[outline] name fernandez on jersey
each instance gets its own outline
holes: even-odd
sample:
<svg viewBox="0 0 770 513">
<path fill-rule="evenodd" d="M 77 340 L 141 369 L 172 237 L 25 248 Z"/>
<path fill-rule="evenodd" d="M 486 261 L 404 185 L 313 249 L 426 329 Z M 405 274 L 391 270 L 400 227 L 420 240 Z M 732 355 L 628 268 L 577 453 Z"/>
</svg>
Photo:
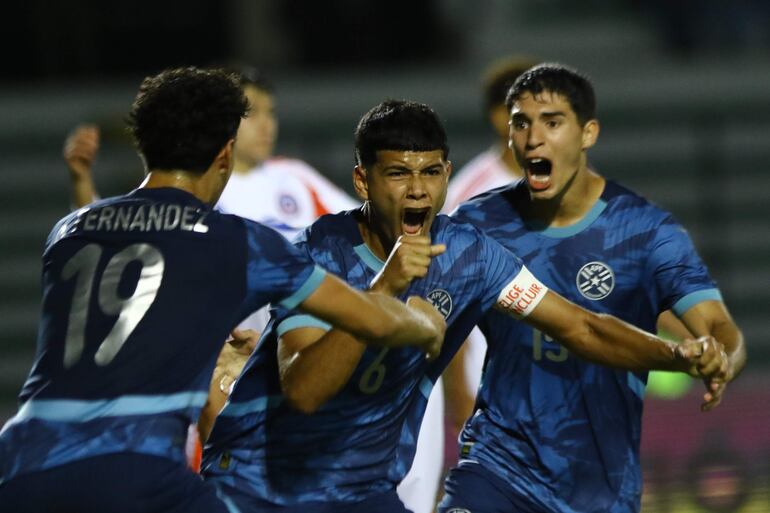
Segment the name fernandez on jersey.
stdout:
<svg viewBox="0 0 770 513">
<path fill-rule="evenodd" d="M 194 206 L 184 206 L 176 204 L 144 204 L 138 205 L 107 206 L 92 208 L 86 208 L 79 212 L 75 220 L 83 231 L 139 231 L 143 232 L 156 231 L 156 232 L 177 230 L 207 233 L 209 228 L 204 222 L 206 213 L 201 216 L 202 211 Z"/>
<path fill-rule="evenodd" d="M 534 310 L 543 298 L 548 289 L 545 285 L 538 280 L 526 267 L 523 267 L 513 280 L 505 286 L 498 297 L 496 304 L 498 308 L 512 313 L 519 319 L 526 317 Z"/>
</svg>

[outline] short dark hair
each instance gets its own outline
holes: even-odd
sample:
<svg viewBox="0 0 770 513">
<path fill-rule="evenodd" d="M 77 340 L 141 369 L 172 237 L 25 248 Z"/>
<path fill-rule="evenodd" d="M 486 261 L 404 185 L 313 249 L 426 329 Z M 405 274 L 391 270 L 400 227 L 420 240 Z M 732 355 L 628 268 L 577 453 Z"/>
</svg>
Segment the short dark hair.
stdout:
<svg viewBox="0 0 770 513">
<path fill-rule="evenodd" d="M 487 68 L 483 76 L 482 84 L 484 107 L 487 112 L 494 108 L 505 104 L 508 91 L 518 77 L 537 63 L 535 60 L 527 57 L 519 57 L 515 56 L 505 58 L 494 62 Z"/>
<path fill-rule="evenodd" d="M 441 150 L 445 159 L 448 158 L 449 149 L 445 130 L 437 114 L 427 105 L 411 101 L 390 99 L 382 102 L 368 111 L 359 121 L 355 134 L 355 156 L 357 163 L 365 168 L 375 163 L 377 159 L 376 152 L 384 150 L 423 152 Z"/>
<path fill-rule="evenodd" d="M 563 96 L 569 103 L 576 115 L 579 123 L 583 125 L 590 120 L 595 118 L 596 106 L 595 92 L 588 77 L 574 69 L 558 63 L 542 63 L 531 68 L 524 73 L 515 81 L 506 98 L 506 107 L 510 112 L 515 101 L 528 91 L 533 95 L 538 95 L 545 91 Z"/>
<path fill-rule="evenodd" d="M 237 77 L 220 69 L 202 69 L 187 67 L 165 70 L 157 75 L 143 80 L 128 116 L 127 124 L 148 170 L 156 169 L 163 170 L 177 169 L 200 173 L 205 172 L 226 143 L 236 135 L 241 118 L 247 114 L 248 104 Z"/>
</svg>

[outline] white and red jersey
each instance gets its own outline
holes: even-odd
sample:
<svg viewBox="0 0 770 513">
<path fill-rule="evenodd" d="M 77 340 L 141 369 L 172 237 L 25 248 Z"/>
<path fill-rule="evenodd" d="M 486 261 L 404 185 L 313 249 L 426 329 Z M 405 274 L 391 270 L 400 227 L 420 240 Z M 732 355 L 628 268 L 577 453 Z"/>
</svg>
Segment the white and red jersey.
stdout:
<svg viewBox="0 0 770 513">
<path fill-rule="evenodd" d="M 260 222 L 276 229 L 288 238 L 292 238 L 297 232 L 312 223 L 321 215 L 354 208 L 358 203 L 354 201 L 345 193 L 308 164 L 298 159 L 279 157 L 273 157 L 247 173 L 233 173 L 217 205 L 218 210 Z"/>
<path fill-rule="evenodd" d="M 491 189 L 508 184 L 516 177 L 501 158 L 500 150 L 496 145 L 475 157 L 460 169 L 449 182 L 446 200 L 442 211 L 449 214 L 461 203 L 479 194 Z"/>
<path fill-rule="evenodd" d="M 216 206 L 222 212 L 236 215 L 260 222 L 277 230 L 288 239 L 292 239 L 298 232 L 314 222 L 321 215 L 354 208 L 359 204 L 308 164 L 298 159 L 283 157 L 273 157 L 246 173 L 233 173 Z M 251 315 L 240 324 L 240 329 L 253 329 L 261 333 L 269 319 L 269 309 L 265 307 Z"/>
</svg>

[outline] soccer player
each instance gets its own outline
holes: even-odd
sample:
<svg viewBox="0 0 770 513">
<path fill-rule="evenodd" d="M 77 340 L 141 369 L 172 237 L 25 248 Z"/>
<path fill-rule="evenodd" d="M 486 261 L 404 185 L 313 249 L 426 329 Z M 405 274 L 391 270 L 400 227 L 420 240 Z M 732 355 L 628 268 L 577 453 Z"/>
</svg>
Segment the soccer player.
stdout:
<svg viewBox="0 0 770 513">
<path fill-rule="evenodd" d="M 358 204 L 311 166 L 299 159 L 273 155 L 278 132 L 278 120 L 275 113 L 275 96 L 273 86 L 263 75 L 253 68 L 241 68 L 238 72 L 250 105 L 250 112 L 240 127 L 235 148 L 235 162 L 233 174 L 217 205 L 221 211 L 238 215 L 273 226 L 289 238 L 324 214 L 355 208 Z"/>
<path fill-rule="evenodd" d="M 634 370 L 656 367 L 720 377 L 725 365 L 720 344 L 709 338 L 679 348 L 609 316 L 593 314 L 551 292 L 524 267 L 520 259 L 472 226 L 439 214 L 451 169 L 445 132 L 436 114 L 424 104 L 390 100 L 377 105 L 362 117 L 356 131 L 354 185 L 365 204 L 362 209 L 321 217 L 298 240 L 300 250 L 356 287 L 372 287 L 392 295 L 416 295 L 428 298 L 447 319 L 448 326 L 440 357 L 429 363 L 420 352 L 410 349 L 368 349 L 355 337 L 306 314 L 280 308 L 235 385 L 231 397 L 217 419 L 204 452 L 203 477 L 221 486 L 243 511 L 334 512 L 381 512 L 406 511 L 394 491 L 411 464 L 421 417 L 434 382 L 483 312 L 493 307 L 502 314 L 517 317 L 563 341 L 573 352 L 601 363 Z"/>
<path fill-rule="evenodd" d="M 216 206 L 219 211 L 240 216 L 272 227 L 289 239 L 323 214 L 353 208 L 358 204 L 311 166 L 299 159 L 273 155 L 278 132 L 278 121 L 275 111 L 275 96 L 273 84 L 255 68 L 245 67 L 236 69 L 249 105 L 249 110 L 239 127 L 233 150 L 233 172 Z M 70 174 L 73 205 L 81 208 L 98 198 L 93 181 L 92 167 L 99 148 L 99 129 L 92 125 L 80 125 L 65 140 L 63 155 Z M 203 440 L 207 436 L 214 418 L 224 404 L 231 384 L 240 372 L 239 359 L 230 358 L 230 366 L 217 366 L 217 373 L 211 387 L 211 393 L 197 425 Z M 222 358 L 227 358 L 229 353 L 252 347 L 269 320 L 269 308 L 263 307 L 242 320 L 233 336 L 242 343 L 238 350 L 227 343 L 223 348 Z M 200 454 L 200 444 L 191 439 L 191 462 L 194 469 Z M 197 436 L 194 429 L 190 437 Z"/>
<path fill-rule="evenodd" d="M 746 356 L 742 336 L 684 229 L 668 214 L 632 192 L 594 172 L 587 164 L 587 150 L 595 144 L 599 133 L 593 87 L 585 76 L 560 64 L 543 64 L 526 71 L 515 83 L 506 98 L 510 115 L 510 139 L 517 158 L 526 174 L 524 179 L 477 197 L 459 208 L 454 218 L 470 222 L 511 250 L 515 249 L 546 286 L 578 304 L 617 317 L 646 330 L 654 329 L 657 317 L 663 310 L 672 309 L 695 336 L 716 336 L 727 352 L 726 382 L 734 378 L 744 366 Z M 449 472 L 440 512 L 469 511 L 479 513 L 503 511 L 628 513 L 639 511 L 641 490 L 639 451 L 643 399 L 647 374 L 641 365 L 629 372 L 595 365 L 573 351 L 562 337 L 490 312 L 480 324 L 490 346 L 475 412 L 462 433 L 459 465 Z M 708 381 L 703 408 L 708 410 L 719 403 L 725 385 Z"/>
<path fill-rule="evenodd" d="M 96 202 L 61 219 L 51 231 L 43 257 L 43 311 L 40 323 L 36 360 L 20 395 L 21 408 L 0 433 L 0 512 L 148 512 L 233 511 L 216 489 L 185 468 L 183 453 L 187 429 L 206 399 L 212 368 L 226 333 L 247 313 L 268 302 L 300 308 L 382 346 L 413 344 L 435 356 L 443 338 L 444 320 L 428 302 L 414 298 L 411 309 L 390 297 L 356 291 L 321 269 L 276 232 L 260 224 L 211 210 L 231 174 L 234 137 L 248 105 L 236 78 L 218 70 L 172 69 L 144 80 L 130 112 L 130 125 L 148 174 L 143 184 L 129 194 Z"/>
<path fill-rule="evenodd" d="M 249 111 L 239 127 L 233 152 L 234 163 L 233 172 L 216 206 L 222 212 L 237 215 L 272 227 L 290 239 L 322 214 L 354 208 L 358 204 L 311 166 L 299 159 L 273 155 L 278 132 L 278 120 L 275 113 L 275 97 L 273 84 L 255 68 L 244 67 L 237 70 L 245 95 L 249 102 Z M 92 167 L 99 149 L 100 137 L 98 126 L 82 125 L 75 128 L 66 138 L 63 153 L 70 175 L 73 206 L 80 208 L 99 198 L 93 180 Z M 251 315 L 241 324 L 241 328 L 262 331 L 270 316 L 266 308 Z"/>
</svg>

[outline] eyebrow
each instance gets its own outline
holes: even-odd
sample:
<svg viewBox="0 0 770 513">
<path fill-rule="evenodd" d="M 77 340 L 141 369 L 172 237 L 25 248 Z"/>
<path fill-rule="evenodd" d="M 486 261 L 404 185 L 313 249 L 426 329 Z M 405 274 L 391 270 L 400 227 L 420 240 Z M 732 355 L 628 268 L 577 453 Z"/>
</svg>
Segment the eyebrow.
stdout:
<svg viewBox="0 0 770 513">
<path fill-rule="evenodd" d="M 540 113 L 539 118 L 544 119 L 549 119 L 557 117 L 566 117 L 566 113 L 562 111 L 549 111 Z M 512 114 L 512 119 L 519 118 L 530 119 L 530 117 L 522 112 L 517 112 Z"/>
<path fill-rule="evenodd" d="M 547 112 L 542 112 L 540 115 L 541 118 L 545 118 L 547 119 L 557 117 L 562 117 L 566 116 L 566 113 L 562 111 L 549 111 Z"/>
<path fill-rule="evenodd" d="M 409 172 L 411 173 L 416 171 L 419 172 L 430 170 L 438 168 L 443 168 L 442 164 L 437 163 L 418 169 L 412 169 L 406 166 L 400 165 L 395 165 L 389 166 L 384 168 L 384 171 L 396 170 L 401 171 Z"/>
</svg>

